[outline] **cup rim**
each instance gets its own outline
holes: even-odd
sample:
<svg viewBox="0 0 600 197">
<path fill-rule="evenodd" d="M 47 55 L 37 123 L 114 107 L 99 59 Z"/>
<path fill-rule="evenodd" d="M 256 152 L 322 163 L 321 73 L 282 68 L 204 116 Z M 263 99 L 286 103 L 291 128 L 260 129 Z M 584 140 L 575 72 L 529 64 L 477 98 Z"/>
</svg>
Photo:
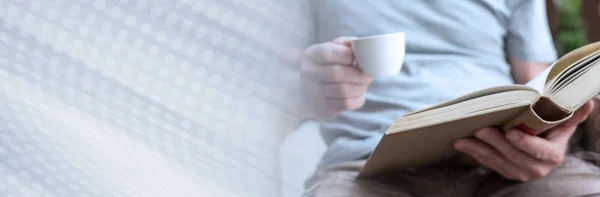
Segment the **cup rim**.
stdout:
<svg viewBox="0 0 600 197">
<path fill-rule="evenodd" d="M 404 37 L 405 33 L 406 32 L 397 32 L 393 33 L 390 33 L 374 35 L 370 36 L 360 37 L 352 41 L 366 40 L 364 39 L 371 39 L 385 37 L 399 35 L 403 35 Z"/>
</svg>

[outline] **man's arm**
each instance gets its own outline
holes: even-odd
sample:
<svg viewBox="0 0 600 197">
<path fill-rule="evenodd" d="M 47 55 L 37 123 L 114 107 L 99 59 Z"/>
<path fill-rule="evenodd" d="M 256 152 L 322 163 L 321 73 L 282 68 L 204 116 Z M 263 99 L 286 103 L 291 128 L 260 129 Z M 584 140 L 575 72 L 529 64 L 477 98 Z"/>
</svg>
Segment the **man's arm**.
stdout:
<svg viewBox="0 0 600 197">
<path fill-rule="evenodd" d="M 472 157 L 480 163 L 494 170 L 507 179 L 525 181 L 544 176 L 561 163 L 567 147 L 568 140 L 575 130 L 576 126 L 588 115 L 594 105 L 590 103 L 586 105 L 576 113 L 571 120 L 547 131 L 548 136 L 544 137 L 529 135 L 517 129 L 506 132 L 502 132 L 496 128 L 484 128 L 477 131 L 474 138 L 469 138 L 456 141 L 454 145 L 456 149 Z M 511 73 L 515 83 L 523 84 L 532 79 L 548 67 L 550 63 L 556 60 L 557 56 L 547 21 L 545 0 L 508 0 L 511 17 L 508 23 L 505 41 L 507 61 L 511 64 Z"/>
<path fill-rule="evenodd" d="M 297 128 L 307 121 L 313 119 L 312 111 L 308 109 L 305 103 L 302 90 L 303 86 L 300 76 L 303 57 L 303 52 L 305 48 L 314 44 L 317 39 L 317 23 L 315 9 L 316 9 L 314 0 L 293 1 L 292 7 L 298 8 L 298 14 L 303 26 L 301 34 L 307 38 L 295 49 L 297 64 L 294 65 L 293 71 L 297 73 L 296 78 L 287 90 L 289 99 L 293 106 L 294 116 L 292 127 Z"/>
<path fill-rule="evenodd" d="M 526 83 L 535 77 L 547 68 L 550 64 L 548 63 L 535 62 L 522 60 L 510 60 L 509 58 L 509 62 L 511 66 L 511 73 L 516 84 L 524 84 Z"/>
<path fill-rule="evenodd" d="M 509 8 L 512 12 L 508 25 L 507 33 L 505 39 L 507 59 L 511 66 L 511 70 L 514 81 L 518 84 L 524 84 L 540 73 L 558 58 L 555 48 L 547 17 L 545 0 L 508 0 Z"/>
</svg>

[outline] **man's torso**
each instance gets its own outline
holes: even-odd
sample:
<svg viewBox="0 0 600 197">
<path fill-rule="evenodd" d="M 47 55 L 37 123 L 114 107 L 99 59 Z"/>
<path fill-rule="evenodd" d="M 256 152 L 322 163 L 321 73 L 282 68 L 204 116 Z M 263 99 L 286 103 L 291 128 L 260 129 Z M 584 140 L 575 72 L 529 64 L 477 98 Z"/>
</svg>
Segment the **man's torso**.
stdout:
<svg viewBox="0 0 600 197">
<path fill-rule="evenodd" d="M 509 65 L 505 62 L 504 38 L 510 16 L 509 7 L 513 1 L 497 0 L 459 0 L 453 1 L 441 0 L 399 1 L 359 1 L 323 0 L 314 4 L 318 33 L 318 42 L 325 42 L 340 36 L 366 36 L 398 32 L 406 32 L 406 53 L 404 65 L 401 72 L 396 76 L 383 79 L 376 79 L 369 87 L 366 97 L 366 103 L 361 109 L 342 113 L 334 120 L 322 123 L 322 134 L 329 147 L 323 158 L 322 164 L 352 160 L 366 157 L 375 147 L 382 134 L 393 121 L 403 114 L 445 101 L 470 92 L 489 87 L 513 83 Z"/>
</svg>

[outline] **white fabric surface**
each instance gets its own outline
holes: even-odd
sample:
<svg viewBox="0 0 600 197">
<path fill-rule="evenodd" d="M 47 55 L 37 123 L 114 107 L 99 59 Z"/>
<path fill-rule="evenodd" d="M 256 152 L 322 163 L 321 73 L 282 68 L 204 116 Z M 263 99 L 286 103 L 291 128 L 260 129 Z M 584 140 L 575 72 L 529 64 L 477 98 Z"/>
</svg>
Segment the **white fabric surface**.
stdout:
<svg viewBox="0 0 600 197">
<path fill-rule="evenodd" d="M 279 196 L 279 168 L 278 149 L 284 131 L 292 129 L 288 123 L 294 119 L 292 99 L 287 94 L 294 82 L 296 58 L 307 39 L 303 34 L 306 24 L 293 5 L 270 0 L 243 1 L 234 0 L 0 0 L 0 196 L 97 196 L 101 197 L 124 196 L 253 196 L 260 197 Z"/>
</svg>

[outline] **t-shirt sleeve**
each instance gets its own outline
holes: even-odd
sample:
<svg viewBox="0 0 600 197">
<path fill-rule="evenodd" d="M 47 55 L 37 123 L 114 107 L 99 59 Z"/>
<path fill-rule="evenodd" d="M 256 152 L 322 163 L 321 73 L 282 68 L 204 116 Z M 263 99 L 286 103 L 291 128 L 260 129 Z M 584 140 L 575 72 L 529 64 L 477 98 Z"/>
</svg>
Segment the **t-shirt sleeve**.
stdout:
<svg viewBox="0 0 600 197">
<path fill-rule="evenodd" d="M 506 45 L 507 55 L 509 59 L 515 59 L 528 61 L 549 63 L 555 61 L 557 58 L 557 54 L 549 27 L 546 9 L 546 0 L 520 0 L 513 5 L 511 9 L 511 15 L 508 24 L 508 30 L 506 38 Z"/>
</svg>

